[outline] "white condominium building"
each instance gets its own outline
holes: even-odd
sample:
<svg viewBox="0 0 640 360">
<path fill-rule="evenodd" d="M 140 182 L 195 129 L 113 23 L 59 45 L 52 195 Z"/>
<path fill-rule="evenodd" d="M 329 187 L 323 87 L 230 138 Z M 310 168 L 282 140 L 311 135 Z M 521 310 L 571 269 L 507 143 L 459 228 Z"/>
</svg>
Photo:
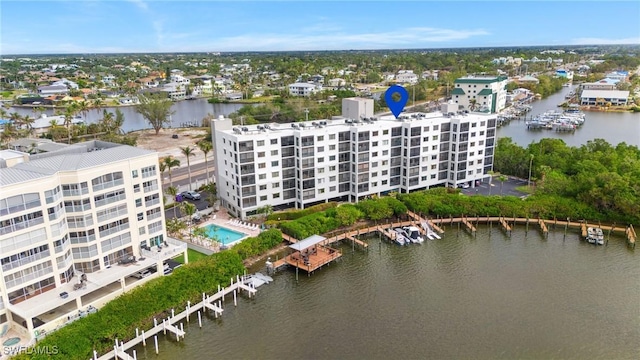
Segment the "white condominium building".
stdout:
<svg viewBox="0 0 640 360">
<path fill-rule="evenodd" d="M 507 84 L 509 79 L 505 76 L 469 76 L 467 77 L 459 78 L 454 81 L 455 86 L 451 93 L 452 101 L 459 105 L 464 110 L 468 110 L 485 111 L 493 113 L 497 113 L 506 107 Z"/>
<path fill-rule="evenodd" d="M 301 208 L 328 201 L 347 201 L 354 202 L 372 195 L 382 195 L 391 192 L 406 192 L 438 186 L 456 186 L 466 183 L 474 187 L 477 180 L 487 179 L 492 168 L 495 142 L 496 116 L 489 114 L 458 114 L 450 112 L 450 108 L 457 108 L 457 104 L 444 104 L 444 112 L 403 114 L 400 119 L 388 116 L 363 120 L 338 117 L 332 119 L 282 124 L 270 124 L 233 127 L 231 119 L 220 118 L 212 122 L 212 133 L 214 137 L 216 166 L 215 171 L 219 197 L 223 206 L 231 213 L 242 218 L 255 214 L 257 209 L 270 204 L 274 209 Z"/>
<path fill-rule="evenodd" d="M 50 152 L 32 155 L 12 150 L 0 150 L 0 328 L 6 325 L 21 338 L 32 340 L 64 324 L 80 310 L 85 310 L 90 305 L 98 307 L 129 289 L 147 281 L 130 276 L 149 268 L 157 271 L 151 278 L 163 274 L 163 261 L 187 251 L 185 245 L 166 237 L 162 196 L 157 153 L 129 146 L 97 141 L 92 141 L 73 145 L 62 145 Z"/>
</svg>

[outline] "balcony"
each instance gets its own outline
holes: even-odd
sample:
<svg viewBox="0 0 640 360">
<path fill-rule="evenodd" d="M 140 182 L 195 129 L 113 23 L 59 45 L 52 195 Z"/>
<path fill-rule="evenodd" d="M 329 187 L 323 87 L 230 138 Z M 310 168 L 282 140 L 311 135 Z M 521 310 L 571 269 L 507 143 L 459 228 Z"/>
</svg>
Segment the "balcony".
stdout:
<svg viewBox="0 0 640 360">
<path fill-rule="evenodd" d="M 26 265 L 46 257 L 50 256 L 50 250 L 46 250 L 29 256 L 24 257 L 14 261 L 2 265 L 3 271 L 8 271 L 21 266 Z"/>
</svg>

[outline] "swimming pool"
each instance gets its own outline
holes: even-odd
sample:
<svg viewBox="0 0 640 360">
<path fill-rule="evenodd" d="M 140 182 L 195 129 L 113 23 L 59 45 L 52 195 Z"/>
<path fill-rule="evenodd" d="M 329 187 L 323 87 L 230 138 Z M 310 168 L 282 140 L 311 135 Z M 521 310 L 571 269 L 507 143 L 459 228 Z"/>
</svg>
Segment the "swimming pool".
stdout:
<svg viewBox="0 0 640 360">
<path fill-rule="evenodd" d="M 208 237 L 213 239 L 219 242 L 223 245 L 228 245 L 234 243 L 247 236 L 247 234 L 235 231 L 216 224 L 211 224 L 203 227 L 205 230 Z"/>
</svg>

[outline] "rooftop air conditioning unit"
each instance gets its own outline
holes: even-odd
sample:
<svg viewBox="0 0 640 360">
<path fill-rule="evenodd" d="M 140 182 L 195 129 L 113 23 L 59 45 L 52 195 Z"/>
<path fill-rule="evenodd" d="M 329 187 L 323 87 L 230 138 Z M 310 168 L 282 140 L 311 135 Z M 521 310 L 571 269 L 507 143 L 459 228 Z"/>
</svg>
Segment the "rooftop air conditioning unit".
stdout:
<svg viewBox="0 0 640 360">
<path fill-rule="evenodd" d="M 327 125 L 327 122 L 325 121 L 320 121 L 320 125 Z"/>
<path fill-rule="evenodd" d="M 271 129 L 270 125 L 264 125 L 264 128 L 267 129 Z"/>
<path fill-rule="evenodd" d="M 242 127 L 242 131 L 247 132 L 249 131 L 248 127 Z"/>
</svg>

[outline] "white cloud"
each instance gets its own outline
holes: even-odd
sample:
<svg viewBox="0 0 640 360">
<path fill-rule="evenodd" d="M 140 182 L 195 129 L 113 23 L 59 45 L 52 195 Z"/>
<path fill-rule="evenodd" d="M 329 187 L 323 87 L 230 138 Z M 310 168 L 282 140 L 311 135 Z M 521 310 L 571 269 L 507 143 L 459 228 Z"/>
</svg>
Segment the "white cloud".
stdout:
<svg viewBox="0 0 640 360">
<path fill-rule="evenodd" d="M 597 38 L 578 38 L 572 40 L 572 44 L 577 45 L 617 45 L 636 44 L 640 44 L 640 37 L 634 37 L 636 38 L 630 37 L 632 38 L 613 39 Z"/>
<path fill-rule="evenodd" d="M 148 11 L 149 9 L 148 4 L 142 0 L 127 0 L 135 5 L 140 9 L 144 11 Z"/>
<path fill-rule="evenodd" d="M 261 50 L 326 50 L 390 48 L 401 48 L 426 46 L 432 43 L 439 43 L 450 42 L 468 39 L 473 37 L 489 35 L 487 31 L 481 29 L 471 30 L 462 30 L 422 27 L 414 27 L 400 30 L 384 32 L 354 33 L 347 33 L 337 32 L 318 34 L 299 34 L 294 33 L 278 34 L 274 33 L 268 34 L 248 34 L 223 38 L 207 43 L 205 50 L 202 45 L 195 51 L 206 50 L 232 51 Z"/>
</svg>

